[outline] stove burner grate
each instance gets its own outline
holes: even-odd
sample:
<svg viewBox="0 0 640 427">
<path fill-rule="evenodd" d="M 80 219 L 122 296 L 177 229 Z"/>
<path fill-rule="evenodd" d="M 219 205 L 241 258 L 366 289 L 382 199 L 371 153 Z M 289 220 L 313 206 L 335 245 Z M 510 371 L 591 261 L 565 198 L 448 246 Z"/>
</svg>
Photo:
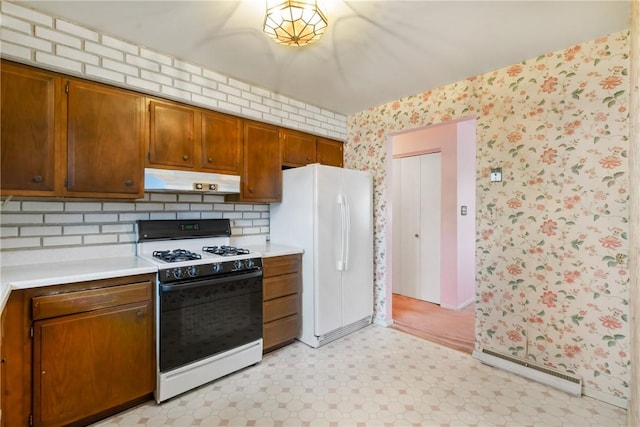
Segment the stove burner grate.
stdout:
<svg viewBox="0 0 640 427">
<path fill-rule="evenodd" d="M 177 262 L 193 260 L 201 259 L 201 255 L 184 249 L 173 249 L 175 250 L 153 251 L 152 256 L 166 262 Z"/>
<path fill-rule="evenodd" d="M 225 256 L 242 255 L 249 254 L 250 252 L 248 249 L 232 247 L 233 246 L 228 246 L 222 245 L 224 246 L 204 246 L 201 251 L 211 253 L 217 255 Z"/>
</svg>

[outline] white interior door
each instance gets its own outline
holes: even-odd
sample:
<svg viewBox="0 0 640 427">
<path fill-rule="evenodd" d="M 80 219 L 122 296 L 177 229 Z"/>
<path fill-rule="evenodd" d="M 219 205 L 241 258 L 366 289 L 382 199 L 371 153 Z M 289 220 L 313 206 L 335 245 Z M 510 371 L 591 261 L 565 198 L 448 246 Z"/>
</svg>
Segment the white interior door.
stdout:
<svg viewBox="0 0 640 427">
<path fill-rule="evenodd" d="M 441 192 L 441 152 L 393 159 L 394 196 L 393 203 L 393 292 L 402 295 L 440 304 Z"/>
<path fill-rule="evenodd" d="M 420 247 L 420 270 L 419 299 L 440 304 L 440 290 L 441 282 L 440 278 L 441 242 L 441 152 L 420 155 L 420 195 L 419 199 L 420 207 L 420 237 L 419 241 Z"/>
<path fill-rule="evenodd" d="M 400 213 L 400 242 L 402 254 L 399 263 L 402 295 L 420 299 L 420 191 L 420 160 L 418 156 L 401 158 L 400 185 L 401 208 Z"/>
</svg>

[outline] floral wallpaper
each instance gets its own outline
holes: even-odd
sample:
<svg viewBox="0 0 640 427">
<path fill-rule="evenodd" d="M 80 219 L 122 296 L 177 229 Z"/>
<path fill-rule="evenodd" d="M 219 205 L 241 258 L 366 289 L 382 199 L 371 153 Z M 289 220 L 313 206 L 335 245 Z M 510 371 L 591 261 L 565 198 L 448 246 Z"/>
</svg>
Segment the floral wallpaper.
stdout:
<svg viewBox="0 0 640 427">
<path fill-rule="evenodd" d="M 385 187 L 387 138 L 390 134 L 470 116 L 477 118 L 476 346 L 492 348 L 581 376 L 586 388 L 627 400 L 630 375 L 629 339 L 628 216 L 628 111 L 630 34 L 625 31 L 534 58 L 502 69 L 408 97 L 348 117 L 345 166 L 370 170 L 374 176 L 375 236 L 375 291 L 376 317 L 384 322 L 388 312 L 385 288 L 391 279 L 385 272 L 386 257 L 385 213 L 390 195 Z M 489 168 L 499 166 L 504 170 L 502 183 L 489 183 Z"/>
</svg>

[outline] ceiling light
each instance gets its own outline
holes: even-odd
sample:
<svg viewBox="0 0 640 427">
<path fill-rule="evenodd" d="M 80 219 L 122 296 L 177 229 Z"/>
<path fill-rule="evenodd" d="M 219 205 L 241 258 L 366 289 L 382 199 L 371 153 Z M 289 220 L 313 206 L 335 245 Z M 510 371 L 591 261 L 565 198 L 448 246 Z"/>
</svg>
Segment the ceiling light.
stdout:
<svg viewBox="0 0 640 427">
<path fill-rule="evenodd" d="M 328 22 L 325 15 L 320 9 L 316 1 L 312 0 L 281 0 L 271 1 L 267 0 L 267 10 L 264 25 L 264 32 L 270 37 L 280 44 L 294 46 L 302 46 L 313 42 L 319 39 L 327 28 Z"/>
</svg>

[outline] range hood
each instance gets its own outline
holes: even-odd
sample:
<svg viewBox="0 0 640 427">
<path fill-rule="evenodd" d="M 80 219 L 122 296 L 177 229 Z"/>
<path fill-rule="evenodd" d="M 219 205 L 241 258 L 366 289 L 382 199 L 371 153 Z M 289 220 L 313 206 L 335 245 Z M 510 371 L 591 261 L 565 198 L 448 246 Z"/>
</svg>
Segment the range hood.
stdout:
<svg viewBox="0 0 640 427">
<path fill-rule="evenodd" d="M 240 176 L 222 174 L 160 169 L 149 168 L 145 168 L 144 185 L 145 191 L 150 192 L 191 192 L 213 194 L 236 194 L 240 192 Z"/>
</svg>

